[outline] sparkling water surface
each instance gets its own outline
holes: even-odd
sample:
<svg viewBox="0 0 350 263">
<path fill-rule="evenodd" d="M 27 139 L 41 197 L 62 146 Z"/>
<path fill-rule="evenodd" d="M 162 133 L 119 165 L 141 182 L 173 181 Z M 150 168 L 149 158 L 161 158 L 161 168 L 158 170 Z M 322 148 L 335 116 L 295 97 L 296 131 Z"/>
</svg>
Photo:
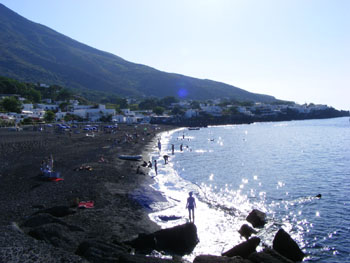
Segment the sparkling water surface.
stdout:
<svg viewBox="0 0 350 263">
<path fill-rule="evenodd" d="M 307 255 L 304 261 L 319 262 L 350 262 L 350 242 L 348 238 L 350 233 L 350 200 L 350 125 L 349 118 L 337 118 L 333 119 L 261 123 L 210 127 L 197 130 L 178 129 L 161 135 L 162 150 L 154 153 L 152 158 L 158 160 L 158 175 L 153 186 L 167 197 L 169 203 L 149 216 L 164 228 L 184 223 L 188 220 L 188 212 L 185 208 L 189 190 L 193 191 L 197 204 L 195 223 L 200 241 L 191 255 L 185 256 L 190 260 L 201 254 L 219 255 L 223 252 L 244 241 L 237 232 L 242 224 L 247 223 L 245 218 L 254 207 L 267 213 L 268 224 L 262 229 L 258 229 L 258 235 L 264 244 L 271 245 L 274 236 L 281 226 L 287 231 Z M 159 215 L 170 215 L 183 216 L 180 220 L 164 222 L 159 219 Z M 163 154 L 170 155 L 169 164 L 164 165 Z M 171 155 L 171 144 L 175 144 L 175 154 Z M 322 198 L 314 198 L 318 194 L 322 194 Z M 180 151 L 180 144 L 183 144 L 183 152 Z M 155 175 L 153 170 L 151 176 Z"/>
</svg>

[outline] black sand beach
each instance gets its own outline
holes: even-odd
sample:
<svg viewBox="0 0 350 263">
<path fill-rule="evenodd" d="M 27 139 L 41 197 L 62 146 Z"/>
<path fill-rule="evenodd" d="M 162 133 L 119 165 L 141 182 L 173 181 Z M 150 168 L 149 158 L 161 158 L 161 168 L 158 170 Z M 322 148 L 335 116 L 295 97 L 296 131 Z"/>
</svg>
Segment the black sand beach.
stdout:
<svg viewBox="0 0 350 263">
<path fill-rule="evenodd" d="M 133 238 L 140 233 L 148 233 L 156 231 L 160 228 L 149 219 L 147 206 L 154 200 L 162 200 L 162 196 L 148 186 L 152 180 L 147 174 L 147 168 L 143 168 L 146 175 L 135 173 L 139 162 L 120 160 L 117 156 L 121 154 L 131 155 L 142 154 L 144 160 L 148 161 L 148 153 L 154 143 L 156 133 L 170 128 L 169 127 L 135 126 L 120 125 L 115 133 L 96 132 L 94 137 L 86 136 L 86 132 L 76 133 L 58 133 L 52 127 L 40 132 L 30 129 L 17 132 L 0 129 L 0 225 L 2 229 L 0 244 L 0 262 L 19 262 L 26 258 L 25 253 L 12 251 L 11 247 L 19 247 L 23 251 L 23 243 L 37 243 L 38 251 L 31 262 L 48 262 L 48 253 L 53 247 L 24 234 L 16 238 L 21 240 L 8 242 L 8 237 L 15 237 L 22 229 L 26 234 L 33 229 L 24 227 L 23 223 L 34 214 L 49 208 L 60 206 L 69 207 L 73 214 L 60 218 L 67 224 L 79 228 L 83 231 L 70 231 L 66 239 L 66 245 L 58 243 L 58 248 L 53 249 L 56 255 L 55 261 L 67 260 L 73 262 L 84 260 L 74 254 L 79 244 L 85 240 L 90 238 L 117 243 Z M 41 161 L 52 154 L 54 161 L 54 170 L 60 172 L 64 180 L 56 182 L 45 181 L 39 177 Z M 93 200 L 95 207 L 91 209 L 78 209 L 76 205 L 77 201 L 88 201 Z M 126 134 L 130 135 L 126 141 Z M 17 225 L 22 227 L 17 230 Z M 27 242 L 23 239 L 31 239 Z M 57 249 L 62 252 L 58 254 Z M 43 244 L 44 248 L 39 249 Z"/>
</svg>

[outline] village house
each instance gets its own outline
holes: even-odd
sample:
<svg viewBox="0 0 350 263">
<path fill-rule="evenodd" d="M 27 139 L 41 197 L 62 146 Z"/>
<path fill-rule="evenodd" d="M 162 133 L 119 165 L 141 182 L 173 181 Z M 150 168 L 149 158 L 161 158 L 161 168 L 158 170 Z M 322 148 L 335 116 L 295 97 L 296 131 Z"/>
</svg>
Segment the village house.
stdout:
<svg viewBox="0 0 350 263">
<path fill-rule="evenodd" d="M 200 108 L 205 112 L 213 116 L 222 116 L 222 109 L 221 107 L 216 105 L 212 105 L 200 104 Z"/>
<path fill-rule="evenodd" d="M 101 117 L 106 116 L 110 116 L 108 115 L 114 116 L 115 114 L 115 109 L 106 109 L 105 105 L 99 104 L 98 107 L 89 106 L 83 105 L 76 105 L 71 113 L 80 117 L 84 119 L 88 119 L 90 121 L 98 121 Z"/>
<path fill-rule="evenodd" d="M 189 109 L 184 113 L 184 117 L 187 118 L 191 118 L 198 117 L 199 115 L 199 110 L 193 109 Z"/>
</svg>

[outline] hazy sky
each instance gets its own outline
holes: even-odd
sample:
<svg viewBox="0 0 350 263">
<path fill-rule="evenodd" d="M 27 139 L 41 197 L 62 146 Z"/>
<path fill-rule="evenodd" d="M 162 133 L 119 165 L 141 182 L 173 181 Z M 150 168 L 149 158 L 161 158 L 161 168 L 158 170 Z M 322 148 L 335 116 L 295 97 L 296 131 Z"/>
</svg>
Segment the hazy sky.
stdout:
<svg viewBox="0 0 350 263">
<path fill-rule="evenodd" d="M 148 65 L 163 71 L 178 73 L 199 78 L 204 78 L 224 82 L 252 92 L 272 95 L 280 99 L 291 100 L 299 103 L 312 102 L 330 105 L 338 109 L 350 110 L 350 0 L 61 0 L 57 1 L 39 0 L 0 0 L 4 5 L 30 20 L 43 24 L 74 39 L 101 50 L 107 51 L 133 62 Z"/>
</svg>

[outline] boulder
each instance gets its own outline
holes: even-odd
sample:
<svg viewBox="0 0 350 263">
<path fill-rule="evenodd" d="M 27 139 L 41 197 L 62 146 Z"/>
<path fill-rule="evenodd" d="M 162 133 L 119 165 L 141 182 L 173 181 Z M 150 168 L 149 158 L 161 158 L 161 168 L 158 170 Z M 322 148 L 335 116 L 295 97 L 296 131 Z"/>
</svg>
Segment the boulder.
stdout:
<svg viewBox="0 0 350 263">
<path fill-rule="evenodd" d="M 60 224 L 55 223 L 52 223 L 48 224 L 42 225 L 33 229 L 28 232 L 29 235 L 36 239 L 45 241 L 48 243 L 52 244 L 53 246 L 63 248 L 67 250 L 71 250 L 78 245 L 78 241 L 75 239 L 74 235 L 71 235 L 69 228 Z"/>
<path fill-rule="evenodd" d="M 137 252 L 148 254 L 153 250 L 162 251 L 166 252 L 170 254 L 179 255 L 185 255 L 191 253 L 199 241 L 197 235 L 197 230 L 196 226 L 192 223 L 186 223 L 188 224 L 179 225 L 171 228 L 165 229 L 160 230 L 151 234 L 141 234 L 135 239 L 126 243 L 133 247 L 134 247 Z"/>
<path fill-rule="evenodd" d="M 46 213 L 56 217 L 63 217 L 76 213 L 76 211 L 66 206 L 58 206 L 50 208 L 42 210 L 41 210 L 35 213 L 35 214 Z"/>
<path fill-rule="evenodd" d="M 127 253 L 127 249 L 123 247 L 118 245 L 105 242 L 100 240 L 94 239 L 89 239 L 91 240 L 86 240 L 79 245 L 76 251 L 76 254 L 85 258 L 90 262 L 124 262 L 119 260 L 122 254 Z"/>
<path fill-rule="evenodd" d="M 212 262 L 219 263 L 251 263 L 251 262 L 247 260 L 237 256 L 238 257 L 228 257 L 222 256 L 204 255 L 199 255 L 201 256 L 197 256 L 194 260 L 193 263 L 214 263 Z"/>
<path fill-rule="evenodd" d="M 255 209 L 253 209 L 247 217 L 246 220 L 254 226 L 252 227 L 263 227 L 266 223 L 266 214 L 263 212 L 259 210 Z"/>
<path fill-rule="evenodd" d="M 232 257 L 236 256 L 240 256 L 241 257 L 246 258 L 251 254 L 254 252 L 256 252 L 256 248 L 259 244 L 260 242 L 260 238 L 256 237 L 254 237 L 242 243 L 223 253 L 222 256 Z"/>
<path fill-rule="evenodd" d="M 301 250 L 296 242 L 292 239 L 290 235 L 282 229 L 280 229 L 275 236 L 273 242 L 273 249 L 285 257 L 293 261 L 302 261 L 305 255 Z"/>
<path fill-rule="evenodd" d="M 248 240 L 249 238 L 252 234 L 256 234 L 257 232 L 257 231 L 248 225 L 247 224 L 243 224 L 245 225 L 242 225 L 239 231 L 237 231 L 241 234 L 240 235 L 244 237 Z"/>
<path fill-rule="evenodd" d="M 264 250 L 260 252 L 252 253 L 248 258 L 251 262 L 256 263 L 266 262 L 271 263 L 294 263 L 294 262 L 284 257 L 274 250 L 270 248 L 265 248 Z"/>
<path fill-rule="evenodd" d="M 156 247 L 156 240 L 154 234 L 148 234 L 140 233 L 137 238 L 128 242 L 124 242 L 128 245 L 129 245 L 134 248 L 137 252 L 145 254 L 150 254 Z"/>
</svg>

